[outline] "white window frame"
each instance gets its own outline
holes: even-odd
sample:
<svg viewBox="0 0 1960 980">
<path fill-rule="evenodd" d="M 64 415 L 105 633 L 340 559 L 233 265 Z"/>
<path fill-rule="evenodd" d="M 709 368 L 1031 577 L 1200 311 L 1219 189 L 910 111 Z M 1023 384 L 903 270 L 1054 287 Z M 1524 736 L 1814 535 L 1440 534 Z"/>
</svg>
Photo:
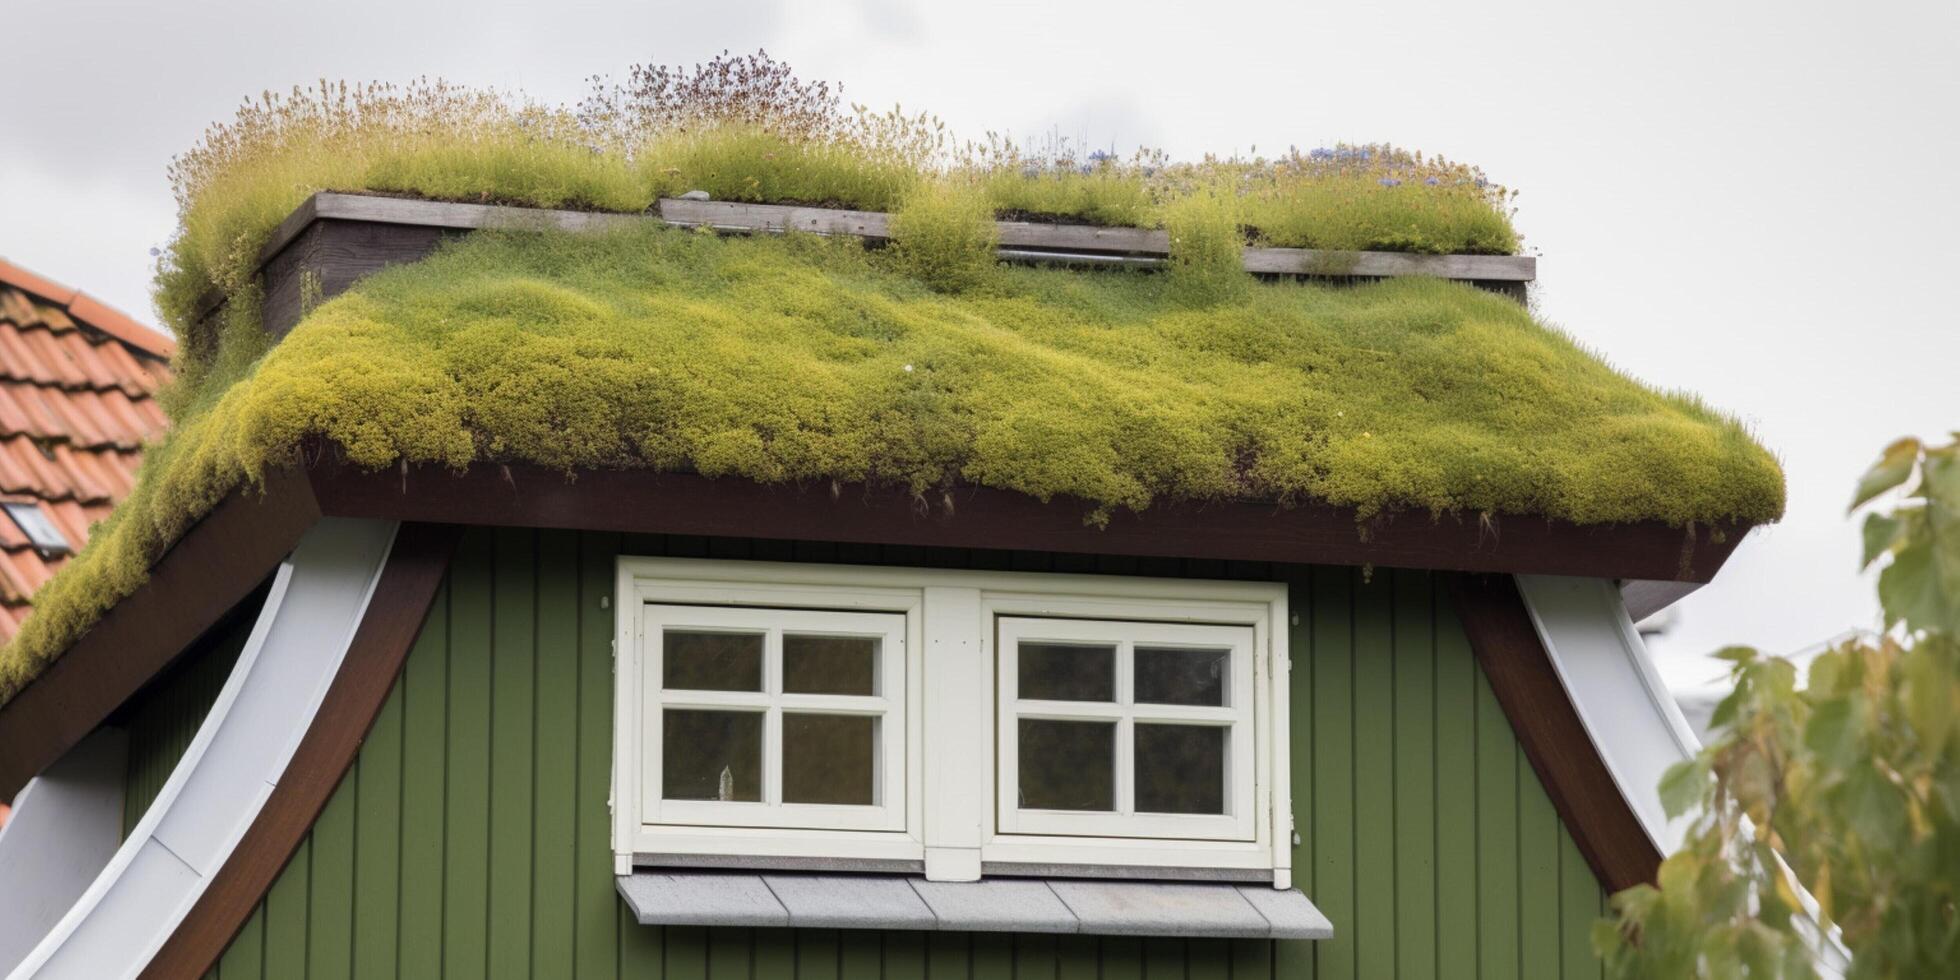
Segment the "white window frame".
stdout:
<svg viewBox="0 0 1960 980">
<path fill-rule="evenodd" d="M 975 880 L 986 874 L 1150 872 L 1265 880 L 1290 888 L 1291 808 L 1287 752 L 1287 599 L 1281 583 L 630 557 L 618 561 L 613 814 L 615 870 L 623 875 L 636 866 L 687 864 L 752 867 L 921 870 L 932 880 Z M 856 611 L 900 615 L 904 621 L 903 704 L 903 812 L 871 829 L 675 824 L 650 820 L 643 796 L 643 637 L 649 605 Z M 1232 701 L 1250 709 L 1250 804 L 1241 807 L 1235 767 L 1229 832 L 1204 815 L 1204 836 L 1146 836 L 1124 817 L 1066 828 L 1017 815 L 1003 821 L 1000 809 L 1000 624 L 1002 617 L 1250 627 L 1250 702 Z"/>
<path fill-rule="evenodd" d="M 641 812 L 649 823 L 674 826 L 824 830 L 904 831 L 905 827 L 905 623 L 903 615 L 829 610 L 747 608 L 647 603 L 643 612 L 641 705 L 657 704 L 661 710 L 739 711 L 763 715 L 761 801 L 670 800 L 662 798 L 664 726 L 658 717 L 644 716 Z M 783 775 L 782 718 L 787 711 L 880 718 L 874 778 L 875 802 L 870 805 L 788 803 L 781 798 Z M 715 633 L 762 634 L 761 692 L 669 689 L 663 685 L 663 636 L 667 629 Z M 879 640 L 876 693 L 869 695 L 829 695 L 786 693 L 782 690 L 783 634 L 871 637 Z"/>
<path fill-rule="evenodd" d="M 1253 632 L 1250 626 L 1123 620 L 1038 618 L 1005 615 L 998 618 L 997 757 L 996 821 L 1002 834 L 1046 834 L 1109 838 L 1251 840 L 1255 837 L 1256 784 Z M 1066 811 L 1019 807 L 1019 723 L 1021 719 L 1114 722 L 1113 760 L 1114 811 Z M 1134 730 L 1137 723 L 1198 724 L 1226 729 L 1225 812 L 1219 815 L 1139 813 L 1134 804 Z M 1104 644 L 1114 647 L 1114 698 L 1108 702 L 1036 700 L 1019 698 L 1017 644 L 1022 641 Z M 1137 645 L 1156 647 L 1227 648 L 1229 676 L 1223 687 L 1225 704 L 1217 707 L 1137 703 L 1134 699 L 1134 653 Z"/>
</svg>

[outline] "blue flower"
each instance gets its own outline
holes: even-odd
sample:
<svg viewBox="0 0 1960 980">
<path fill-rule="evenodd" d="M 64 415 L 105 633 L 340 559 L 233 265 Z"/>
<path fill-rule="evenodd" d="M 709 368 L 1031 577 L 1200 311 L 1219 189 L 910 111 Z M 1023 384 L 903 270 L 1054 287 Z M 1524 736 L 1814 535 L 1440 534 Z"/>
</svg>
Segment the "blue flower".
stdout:
<svg viewBox="0 0 1960 980">
<path fill-rule="evenodd" d="M 1323 147 L 1312 149 L 1309 154 L 1309 158 L 1313 160 L 1331 160 L 1336 156 L 1333 150 Z"/>
<path fill-rule="evenodd" d="M 1093 163 L 1101 163 L 1114 160 L 1116 156 L 1112 153 L 1104 150 L 1099 149 L 1088 154 L 1088 160 Z"/>
<path fill-rule="evenodd" d="M 1400 179 L 1392 177 L 1383 177 L 1378 181 L 1382 186 L 1389 187 L 1399 186 L 1402 182 Z"/>
<path fill-rule="evenodd" d="M 1484 188 L 1488 186 L 1488 183 L 1486 179 L 1482 177 L 1478 177 L 1474 182 L 1476 187 L 1480 188 Z"/>
<path fill-rule="evenodd" d="M 1425 180 L 1425 184 L 1429 186 L 1437 186 L 1441 183 L 1439 178 L 1432 176 Z"/>
</svg>

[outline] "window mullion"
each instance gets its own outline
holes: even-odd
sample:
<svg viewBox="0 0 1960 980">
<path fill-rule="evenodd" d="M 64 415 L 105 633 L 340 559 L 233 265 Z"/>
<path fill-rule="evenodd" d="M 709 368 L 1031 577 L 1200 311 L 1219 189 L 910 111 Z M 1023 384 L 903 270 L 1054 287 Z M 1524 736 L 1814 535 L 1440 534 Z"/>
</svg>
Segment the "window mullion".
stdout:
<svg viewBox="0 0 1960 980">
<path fill-rule="evenodd" d="M 1135 813 L 1133 708 L 1134 710 L 1134 646 L 1132 641 L 1125 639 L 1118 643 L 1116 671 L 1116 696 L 1120 711 L 1115 736 L 1115 783 L 1117 812 L 1126 817 Z"/>
<path fill-rule="evenodd" d="M 781 627 L 773 627 L 766 633 L 764 647 L 764 688 L 769 704 L 765 714 L 763 743 L 764 781 L 764 804 L 778 806 L 783 802 L 782 769 L 783 750 L 782 737 L 782 657 L 783 633 Z"/>
</svg>

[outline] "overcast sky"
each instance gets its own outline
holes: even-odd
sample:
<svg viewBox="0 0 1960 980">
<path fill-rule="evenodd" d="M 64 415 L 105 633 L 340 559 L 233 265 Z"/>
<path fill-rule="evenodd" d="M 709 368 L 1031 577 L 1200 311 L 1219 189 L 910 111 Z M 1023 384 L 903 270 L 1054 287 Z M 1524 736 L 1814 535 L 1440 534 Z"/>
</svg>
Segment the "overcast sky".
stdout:
<svg viewBox="0 0 1960 980">
<path fill-rule="evenodd" d="M 633 62 L 694 63 L 723 50 L 767 49 L 808 77 L 842 80 L 851 100 L 934 110 L 960 134 L 1057 132 L 1104 147 L 1160 146 L 1178 155 L 1385 140 L 1480 164 L 1496 181 L 1520 189 L 1518 224 L 1540 260 L 1540 311 L 1630 374 L 1657 385 L 1691 390 L 1744 419 L 1783 461 L 1791 486 L 1787 520 L 1750 536 L 1716 582 L 1680 604 L 1678 624 L 1654 648 L 1672 683 L 1688 684 L 1719 672 L 1702 654 L 1732 641 L 1791 651 L 1875 620 L 1869 585 L 1856 576 L 1857 533 L 1842 511 L 1855 477 L 1892 437 L 1960 429 L 1960 324 L 1948 295 L 1960 266 L 1960 3 L 1927 2 L 1648 2 L 1636 4 L 1420 2 L 1123 3 L 653 2 L 359 0 L 298 4 L 220 0 L 184 3 L 0 0 L 7 47 L 0 83 L 0 255 L 148 318 L 149 250 L 168 241 L 175 221 L 164 166 L 244 95 L 328 79 L 400 81 L 425 74 L 571 101 L 591 74 L 620 74 Z"/>
</svg>

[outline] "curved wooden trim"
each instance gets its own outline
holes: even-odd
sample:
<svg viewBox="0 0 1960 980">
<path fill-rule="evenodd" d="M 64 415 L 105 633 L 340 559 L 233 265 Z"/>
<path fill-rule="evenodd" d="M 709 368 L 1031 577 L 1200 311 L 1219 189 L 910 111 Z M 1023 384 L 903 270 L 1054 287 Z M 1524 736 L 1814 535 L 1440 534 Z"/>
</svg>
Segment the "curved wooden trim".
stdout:
<svg viewBox="0 0 1960 980">
<path fill-rule="evenodd" d="M 399 673 L 449 565 L 461 528 L 443 524 L 404 524 L 397 533 L 379 582 L 337 674 L 280 780 L 220 870 L 141 974 L 145 978 L 200 977 L 214 964 L 292 856 L 353 761 Z"/>
<path fill-rule="evenodd" d="M 1568 830 L 1602 886 L 1611 892 L 1655 880 L 1662 856 L 1627 802 L 1577 712 L 1538 633 L 1514 580 L 1508 575 L 1457 575 L 1450 578 L 1450 593 L 1471 647 L 1522 747 Z"/>
</svg>

